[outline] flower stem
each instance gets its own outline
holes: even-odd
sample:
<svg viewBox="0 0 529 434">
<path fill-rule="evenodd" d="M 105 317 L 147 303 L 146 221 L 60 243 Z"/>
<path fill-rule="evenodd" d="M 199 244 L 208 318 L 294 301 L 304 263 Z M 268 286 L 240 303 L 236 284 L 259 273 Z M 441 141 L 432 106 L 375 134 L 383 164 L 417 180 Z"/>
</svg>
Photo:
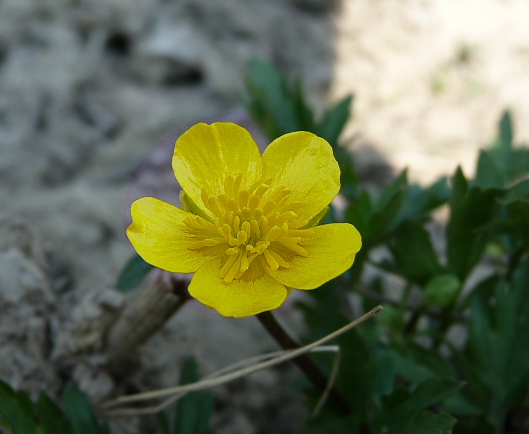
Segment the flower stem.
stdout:
<svg viewBox="0 0 529 434">
<path fill-rule="evenodd" d="M 256 315 L 257 318 L 265 328 L 282 348 L 286 350 L 301 348 L 300 346 L 285 330 L 279 323 L 270 311 L 266 311 Z M 312 382 L 319 392 L 324 393 L 327 388 L 329 381 L 327 377 L 310 357 L 307 353 L 297 357 L 292 360 L 304 373 Z M 342 413 L 351 414 L 351 409 L 349 405 L 342 396 L 335 388 L 331 388 L 329 395 L 330 399 Z"/>
</svg>

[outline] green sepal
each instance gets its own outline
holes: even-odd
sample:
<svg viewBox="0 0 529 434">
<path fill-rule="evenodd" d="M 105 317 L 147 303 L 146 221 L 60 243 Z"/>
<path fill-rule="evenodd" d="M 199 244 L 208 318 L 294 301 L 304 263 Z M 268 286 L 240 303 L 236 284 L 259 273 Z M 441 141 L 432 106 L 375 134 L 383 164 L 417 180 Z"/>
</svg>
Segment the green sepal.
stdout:
<svg viewBox="0 0 529 434">
<path fill-rule="evenodd" d="M 184 210 L 188 212 L 199 216 L 203 218 L 208 221 L 210 221 L 210 217 L 188 196 L 183 189 L 180 193 L 180 201 L 182 205 Z"/>
</svg>

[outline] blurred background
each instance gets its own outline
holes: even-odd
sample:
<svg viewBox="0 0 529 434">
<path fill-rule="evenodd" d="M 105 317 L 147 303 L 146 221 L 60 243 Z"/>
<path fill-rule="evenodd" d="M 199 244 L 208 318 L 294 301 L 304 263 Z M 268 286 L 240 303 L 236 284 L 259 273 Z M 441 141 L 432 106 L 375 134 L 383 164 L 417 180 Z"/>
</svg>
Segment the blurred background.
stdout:
<svg viewBox="0 0 529 434">
<path fill-rule="evenodd" d="M 112 291 L 117 275 L 132 253 L 123 222 L 125 195 L 132 176 L 142 159 L 162 137 L 183 126 L 209 116 L 243 108 L 237 95 L 243 91 L 247 61 L 256 57 L 272 62 L 291 79 L 300 79 L 309 102 L 317 111 L 348 94 L 354 94 L 353 116 L 343 136 L 355 153 L 360 173 L 372 177 L 408 166 L 411 180 L 426 183 L 453 172 L 458 163 L 470 174 L 479 148 L 492 139 L 502 110 L 510 109 L 514 119 L 517 142 L 529 142 L 529 7 L 524 0 L 0 0 L 0 279 L 0 378 L 24 390 L 58 392 L 66 378 L 73 376 L 93 399 L 100 399 L 115 390 L 114 380 L 90 361 L 61 364 L 61 352 L 72 351 L 71 329 L 82 327 L 89 331 L 122 306 L 128 296 Z M 145 388 L 177 383 L 179 360 L 194 353 L 205 373 L 276 346 L 253 319 L 233 320 L 190 309 L 179 313 L 162 332 L 141 348 L 142 369 L 135 380 Z M 218 388 L 215 432 L 266 432 L 271 425 L 293 433 L 301 416 L 294 391 L 277 387 L 297 372 L 285 366 Z M 284 316 L 285 323 L 297 324 L 294 314 Z"/>
</svg>

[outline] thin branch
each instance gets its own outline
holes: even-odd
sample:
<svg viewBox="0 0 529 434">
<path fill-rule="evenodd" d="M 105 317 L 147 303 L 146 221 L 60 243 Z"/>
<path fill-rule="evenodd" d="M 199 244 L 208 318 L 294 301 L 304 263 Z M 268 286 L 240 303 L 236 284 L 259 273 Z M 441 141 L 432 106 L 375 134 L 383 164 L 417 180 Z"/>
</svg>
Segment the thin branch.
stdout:
<svg viewBox="0 0 529 434">
<path fill-rule="evenodd" d="M 110 410 L 105 413 L 106 416 L 119 416 L 152 414 L 161 411 L 184 396 L 184 393 L 174 395 L 155 406 L 139 408 L 133 407 L 114 410 Z M 242 367 L 246 367 L 265 360 L 269 360 L 288 353 L 288 351 L 283 350 L 273 352 L 243 360 L 230 365 L 207 376 L 203 379 L 208 379 L 215 378 L 221 375 L 229 372 L 233 372 Z M 333 367 L 330 382 L 333 382 L 335 367 L 337 368 L 340 355 L 340 348 L 336 345 L 331 345 L 327 346 L 322 346 L 314 348 L 311 352 L 333 352 L 337 353 Z M 319 412 L 318 406 L 322 406 L 326 397 L 324 393 L 320 399 L 313 413 Z"/>
<path fill-rule="evenodd" d="M 256 315 L 257 318 L 265 328 L 284 350 L 289 350 L 301 347 L 286 331 L 279 323 L 270 311 L 267 311 Z M 306 353 L 292 360 L 300 369 L 312 382 L 322 395 L 328 389 L 329 381 L 327 377 L 309 355 Z M 351 409 L 347 402 L 339 392 L 332 387 L 329 392 L 330 398 L 341 411 L 346 414 L 350 413 Z"/>
<path fill-rule="evenodd" d="M 161 398 L 177 394 L 189 393 L 189 392 L 211 388 L 257 372 L 295 358 L 325 344 L 335 338 L 359 325 L 374 316 L 382 310 L 382 306 L 377 306 L 369 312 L 336 331 L 306 346 L 290 351 L 271 360 L 257 363 L 230 373 L 218 376 L 214 378 L 179 386 L 120 397 L 102 404 L 102 409 L 109 409 L 127 403 L 143 401 L 153 399 Z"/>
</svg>

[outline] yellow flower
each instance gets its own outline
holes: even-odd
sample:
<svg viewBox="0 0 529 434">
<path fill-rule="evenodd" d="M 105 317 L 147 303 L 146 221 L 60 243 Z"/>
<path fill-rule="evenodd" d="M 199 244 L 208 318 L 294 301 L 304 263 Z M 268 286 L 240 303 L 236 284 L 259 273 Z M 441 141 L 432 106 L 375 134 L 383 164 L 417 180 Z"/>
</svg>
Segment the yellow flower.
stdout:
<svg viewBox="0 0 529 434">
<path fill-rule="evenodd" d="M 127 230 L 128 237 L 138 253 L 147 262 L 168 272 L 195 273 L 189 286 L 189 293 L 200 302 L 226 316 L 243 317 L 278 308 L 294 288 L 303 290 L 316 288 L 350 268 L 361 245 L 360 235 L 352 225 L 343 223 L 315 226 L 339 191 L 340 171 L 329 143 L 309 132 L 293 132 L 274 140 L 262 155 L 248 131 L 234 123 L 216 123 L 209 125 L 200 123 L 187 130 L 176 142 L 172 163 L 175 176 L 183 188 L 182 201 L 186 211 L 152 197 L 145 197 L 133 202 L 131 209 L 133 221 Z"/>
</svg>

